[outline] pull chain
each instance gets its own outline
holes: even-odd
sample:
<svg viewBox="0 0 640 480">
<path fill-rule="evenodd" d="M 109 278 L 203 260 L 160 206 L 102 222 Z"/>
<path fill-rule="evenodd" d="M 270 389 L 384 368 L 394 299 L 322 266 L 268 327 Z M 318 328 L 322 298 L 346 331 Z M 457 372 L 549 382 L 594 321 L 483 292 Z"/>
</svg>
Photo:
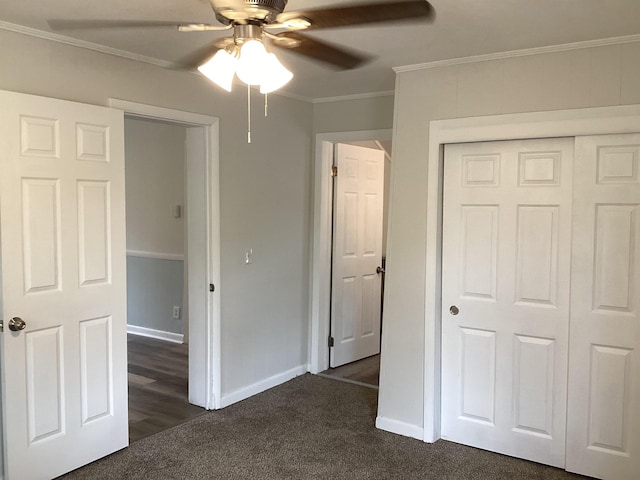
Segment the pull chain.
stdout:
<svg viewBox="0 0 640 480">
<path fill-rule="evenodd" d="M 248 94 L 247 95 L 248 117 L 247 123 L 248 127 L 248 142 L 250 145 L 251 141 L 251 88 L 250 84 L 247 84 L 247 90 Z"/>
</svg>

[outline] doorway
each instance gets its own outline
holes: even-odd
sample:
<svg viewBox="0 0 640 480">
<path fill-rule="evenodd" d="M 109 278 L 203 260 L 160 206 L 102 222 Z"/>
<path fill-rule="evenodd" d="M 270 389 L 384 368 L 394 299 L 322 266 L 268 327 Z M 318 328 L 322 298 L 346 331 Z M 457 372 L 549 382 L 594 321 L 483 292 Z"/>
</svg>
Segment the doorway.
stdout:
<svg viewBox="0 0 640 480">
<path fill-rule="evenodd" d="M 316 147 L 314 243 L 314 260 L 312 286 L 311 372 L 377 387 L 379 372 L 380 325 L 381 319 L 384 254 L 386 242 L 386 229 L 381 225 L 386 224 L 387 216 L 389 177 L 391 157 L 391 130 L 352 132 L 318 135 Z M 371 219 L 359 223 L 356 216 L 349 221 L 346 209 L 334 203 L 334 192 L 336 177 L 332 177 L 334 162 L 334 151 L 339 147 L 354 154 L 350 166 L 359 163 L 356 153 L 361 149 L 363 153 L 372 152 L 380 157 L 380 186 L 370 188 L 379 189 L 381 220 L 379 246 L 370 248 L 367 254 L 375 264 L 363 272 L 362 283 L 366 286 L 377 282 L 376 289 L 372 289 L 364 302 L 359 290 L 350 293 L 356 300 L 353 305 L 370 305 L 371 309 L 366 313 L 375 320 L 375 327 L 366 323 L 361 324 L 336 323 L 337 313 L 353 313 L 345 299 L 344 289 L 337 289 L 342 295 L 336 295 L 336 286 L 332 287 L 332 274 L 339 273 L 332 258 L 335 254 L 333 238 L 336 234 L 333 228 L 338 228 L 337 235 L 344 240 L 347 230 L 333 222 L 343 218 L 342 224 L 354 229 L 354 237 L 364 235 L 364 230 L 375 224 Z M 360 330 L 369 344 L 357 345 L 357 334 Z M 335 353 L 336 348 L 330 346 L 332 339 L 335 346 L 344 340 L 345 350 Z M 341 168 L 346 180 L 349 161 L 338 169 L 338 182 Z M 370 208 L 375 206 L 374 195 L 364 195 L 371 203 Z M 375 163 L 364 160 L 362 171 Z M 333 278 L 333 283 L 341 286 L 340 279 Z M 355 232 L 358 222 L 363 232 Z M 352 314 L 352 318 L 359 322 L 358 315 Z"/>
<path fill-rule="evenodd" d="M 166 263 L 183 261 L 183 279 L 175 265 L 168 267 L 172 272 L 170 276 L 178 287 L 173 286 L 174 296 L 163 308 L 166 320 L 182 333 L 169 332 L 160 336 L 165 340 L 186 341 L 188 354 L 188 402 L 205 409 L 220 408 L 220 304 L 218 290 L 220 278 L 219 185 L 219 157 L 218 118 L 119 100 L 111 99 L 110 106 L 124 110 L 126 120 L 141 122 L 143 128 L 149 126 L 149 122 L 161 125 L 176 127 L 183 140 L 184 164 L 184 187 L 183 204 L 174 199 L 160 213 L 168 222 L 182 220 L 185 229 L 173 229 L 174 242 L 182 241 L 184 254 L 165 255 Z"/>
<path fill-rule="evenodd" d="M 125 118 L 125 168 L 127 236 L 127 297 L 129 428 L 129 439 L 133 442 L 184 422 L 207 411 L 188 403 L 189 358 L 188 353 L 188 292 L 186 288 L 187 271 L 185 267 L 186 247 L 188 243 L 185 219 L 186 126 L 172 122 L 132 118 Z"/>
</svg>

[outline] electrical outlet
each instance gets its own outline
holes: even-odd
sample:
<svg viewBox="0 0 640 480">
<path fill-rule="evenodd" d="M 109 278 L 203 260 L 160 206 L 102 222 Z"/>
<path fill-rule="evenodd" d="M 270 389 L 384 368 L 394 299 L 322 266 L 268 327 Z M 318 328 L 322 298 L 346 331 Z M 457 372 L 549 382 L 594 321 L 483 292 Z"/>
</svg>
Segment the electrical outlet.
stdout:
<svg viewBox="0 0 640 480">
<path fill-rule="evenodd" d="M 174 306 L 173 309 L 173 319 L 180 319 L 181 317 L 181 307 L 179 306 Z"/>
</svg>

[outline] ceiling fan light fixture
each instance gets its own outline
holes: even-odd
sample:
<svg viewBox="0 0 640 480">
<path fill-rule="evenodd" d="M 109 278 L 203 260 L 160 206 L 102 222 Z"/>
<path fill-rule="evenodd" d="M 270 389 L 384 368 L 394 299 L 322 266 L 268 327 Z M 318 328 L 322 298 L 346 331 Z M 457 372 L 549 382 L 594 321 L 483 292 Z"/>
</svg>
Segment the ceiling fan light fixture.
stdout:
<svg viewBox="0 0 640 480">
<path fill-rule="evenodd" d="M 266 69 L 266 73 L 265 77 L 260 84 L 260 92 L 263 94 L 267 94 L 279 89 L 288 83 L 293 77 L 293 73 L 286 69 L 278 59 L 274 53 L 269 53 L 265 65 Z"/>
<path fill-rule="evenodd" d="M 212 58 L 205 63 L 199 66 L 198 69 L 202 74 L 214 83 L 230 93 L 232 89 L 233 81 L 238 65 L 238 59 L 233 55 L 223 49 L 218 51 Z"/>
</svg>

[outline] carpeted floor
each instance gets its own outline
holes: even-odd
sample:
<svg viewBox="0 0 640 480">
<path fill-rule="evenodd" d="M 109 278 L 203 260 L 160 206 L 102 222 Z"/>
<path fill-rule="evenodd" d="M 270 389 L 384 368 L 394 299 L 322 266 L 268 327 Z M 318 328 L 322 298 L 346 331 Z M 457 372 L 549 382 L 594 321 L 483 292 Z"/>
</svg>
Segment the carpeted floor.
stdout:
<svg viewBox="0 0 640 480">
<path fill-rule="evenodd" d="M 129 448 L 61 477 L 66 480 L 125 479 L 352 479 L 509 479 L 575 479 L 584 478 L 553 468 L 444 441 L 429 444 L 378 430 L 374 426 L 376 412 L 377 390 L 306 374 L 280 386 L 219 411 L 210 412 L 188 422 L 132 444 Z"/>
</svg>

